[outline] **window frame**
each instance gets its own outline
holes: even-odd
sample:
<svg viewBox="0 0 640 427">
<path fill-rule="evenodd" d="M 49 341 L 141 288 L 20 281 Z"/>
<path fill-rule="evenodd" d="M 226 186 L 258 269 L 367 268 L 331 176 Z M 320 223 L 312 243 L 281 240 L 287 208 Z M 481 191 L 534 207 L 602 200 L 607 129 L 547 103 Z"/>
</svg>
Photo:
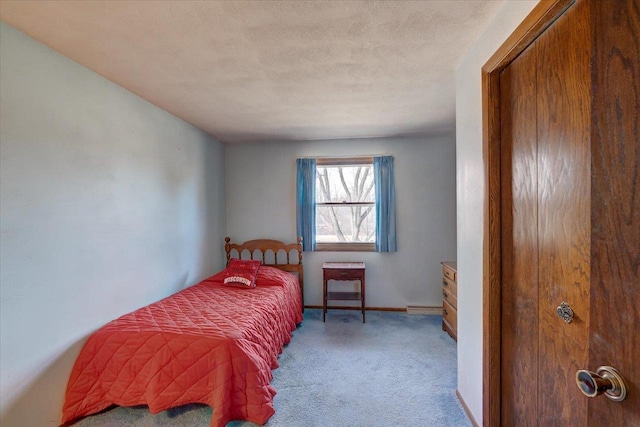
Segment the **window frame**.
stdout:
<svg viewBox="0 0 640 427">
<path fill-rule="evenodd" d="M 375 252 L 375 242 L 352 242 L 330 243 L 318 242 L 316 236 L 315 251 L 335 251 L 364 252 Z M 329 166 L 352 166 L 365 165 L 373 167 L 374 156 L 360 156 L 358 157 L 320 158 L 316 158 L 316 167 Z M 361 205 L 369 205 L 369 202 L 348 202 L 339 204 L 340 206 Z M 317 209 L 318 206 L 329 206 L 334 205 L 337 203 L 323 202 L 321 203 L 315 202 L 314 209 Z M 377 200 L 373 201 L 374 210 L 377 205 Z M 316 223 L 312 226 L 317 227 L 317 217 Z"/>
</svg>

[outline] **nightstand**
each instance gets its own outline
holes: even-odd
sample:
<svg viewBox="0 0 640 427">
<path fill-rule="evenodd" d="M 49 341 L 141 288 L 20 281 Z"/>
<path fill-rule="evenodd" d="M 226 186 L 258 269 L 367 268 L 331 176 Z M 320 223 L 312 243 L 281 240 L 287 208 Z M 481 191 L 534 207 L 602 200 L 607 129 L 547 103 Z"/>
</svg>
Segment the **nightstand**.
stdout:
<svg viewBox="0 0 640 427">
<path fill-rule="evenodd" d="M 365 323 L 365 266 L 364 262 L 325 262 L 323 265 L 323 322 L 325 321 L 327 308 L 332 308 L 327 306 L 328 300 L 347 300 L 360 301 L 362 314 L 363 323 Z M 343 292 L 329 291 L 328 284 L 329 280 L 342 281 L 359 281 L 360 285 L 359 291 L 355 292 Z"/>
</svg>

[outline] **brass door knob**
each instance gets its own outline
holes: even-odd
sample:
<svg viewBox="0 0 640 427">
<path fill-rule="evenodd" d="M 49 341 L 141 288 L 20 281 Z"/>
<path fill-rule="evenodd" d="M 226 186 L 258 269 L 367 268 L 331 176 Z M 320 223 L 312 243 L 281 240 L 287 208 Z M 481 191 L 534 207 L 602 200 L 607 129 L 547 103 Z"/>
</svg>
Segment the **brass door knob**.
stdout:
<svg viewBox="0 0 640 427">
<path fill-rule="evenodd" d="M 576 382 L 582 393 L 589 397 L 595 397 L 603 394 L 611 400 L 619 402 L 626 398 L 626 386 L 624 380 L 615 368 L 608 366 L 600 366 L 596 373 L 585 370 L 580 370 L 576 372 Z"/>
</svg>

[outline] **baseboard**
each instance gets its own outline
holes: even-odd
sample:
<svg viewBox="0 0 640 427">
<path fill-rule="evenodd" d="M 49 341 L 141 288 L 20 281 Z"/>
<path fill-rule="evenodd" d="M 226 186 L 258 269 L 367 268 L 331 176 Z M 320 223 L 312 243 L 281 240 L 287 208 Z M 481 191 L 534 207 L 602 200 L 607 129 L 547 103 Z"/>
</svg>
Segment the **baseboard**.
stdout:
<svg viewBox="0 0 640 427">
<path fill-rule="evenodd" d="M 366 307 L 365 310 L 368 311 L 386 311 L 401 312 L 405 312 L 407 308 L 387 307 Z M 352 306 L 335 306 L 331 307 L 328 307 L 328 309 L 333 310 L 337 309 L 340 310 L 356 310 L 360 311 L 362 307 Z M 316 309 L 323 309 L 323 306 L 319 305 L 305 305 L 305 308 Z"/>
<path fill-rule="evenodd" d="M 479 427 L 479 425 L 473 416 L 466 403 L 460 394 L 458 390 L 456 390 L 456 395 L 467 415 L 474 427 Z"/>
<path fill-rule="evenodd" d="M 425 306 L 411 305 L 407 305 L 406 310 L 408 314 L 413 314 L 436 315 L 442 315 L 442 306 L 435 307 Z"/>
</svg>

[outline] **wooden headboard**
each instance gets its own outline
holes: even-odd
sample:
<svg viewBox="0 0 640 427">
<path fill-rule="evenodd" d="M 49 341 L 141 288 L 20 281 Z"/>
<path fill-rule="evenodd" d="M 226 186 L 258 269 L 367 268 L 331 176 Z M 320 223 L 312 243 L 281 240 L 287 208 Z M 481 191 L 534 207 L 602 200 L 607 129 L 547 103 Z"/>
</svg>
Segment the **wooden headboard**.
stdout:
<svg viewBox="0 0 640 427">
<path fill-rule="evenodd" d="M 259 260 L 265 265 L 273 266 L 288 272 L 297 273 L 303 304 L 304 302 L 303 267 L 302 256 L 303 258 L 302 241 L 302 237 L 298 237 L 297 242 L 288 244 L 277 240 L 263 239 L 251 240 L 240 244 L 236 243 L 230 243 L 230 237 L 225 237 L 226 266 L 232 258 Z"/>
</svg>

